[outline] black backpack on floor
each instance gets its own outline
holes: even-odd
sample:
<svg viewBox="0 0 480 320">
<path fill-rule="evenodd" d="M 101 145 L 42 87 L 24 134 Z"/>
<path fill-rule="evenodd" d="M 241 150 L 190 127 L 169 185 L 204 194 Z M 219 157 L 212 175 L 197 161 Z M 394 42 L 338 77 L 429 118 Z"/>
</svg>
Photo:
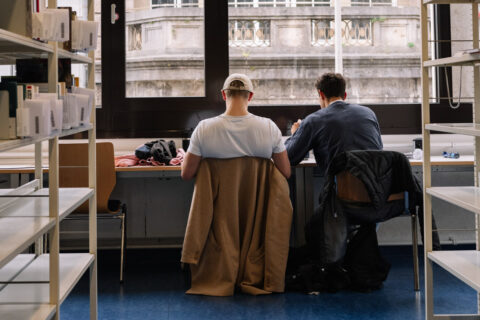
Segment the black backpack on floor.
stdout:
<svg viewBox="0 0 480 320">
<path fill-rule="evenodd" d="M 349 241 L 343 265 L 349 276 L 351 284 L 351 288 L 358 291 L 367 292 L 380 289 L 387 277 L 390 270 L 391 264 L 383 258 L 380 251 L 377 238 L 376 228 L 376 224 L 364 224 L 354 231 Z"/>
</svg>

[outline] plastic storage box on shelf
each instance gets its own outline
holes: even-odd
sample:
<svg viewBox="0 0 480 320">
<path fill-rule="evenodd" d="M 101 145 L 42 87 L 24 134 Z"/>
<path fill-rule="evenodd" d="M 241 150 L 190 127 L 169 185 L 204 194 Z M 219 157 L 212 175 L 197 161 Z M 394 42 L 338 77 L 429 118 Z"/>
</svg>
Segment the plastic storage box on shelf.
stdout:
<svg viewBox="0 0 480 320">
<path fill-rule="evenodd" d="M 22 113 L 21 118 L 22 122 L 21 126 L 23 129 L 22 136 L 29 137 L 39 136 L 40 135 L 45 136 L 50 135 L 52 130 L 50 118 L 51 112 L 51 106 L 49 100 L 35 100 L 24 100 L 24 107 L 21 111 Z"/>
<path fill-rule="evenodd" d="M 36 98 L 40 100 L 45 100 L 49 101 L 50 105 L 50 119 L 52 130 L 62 130 L 63 116 L 63 103 L 62 101 L 57 99 L 58 95 L 55 93 L 39 93 Z"/>
<path fill-rule="evenodd" d="M 68 9 L 47 9 L 40 12 L 32 14 L 32 34 L 33 38 L 47 41 L 68 41 L 70 36 L 70 15 Z"/>
<path fill-rule="evenodd" d="M 88 101 L 83 101 L 85 110 L 83 116 L 80 117 L 80 123 L 83 125 L 89 123 L 91 114 L 95 108 L 95 90 L 86 88 L 72 87 L 72 92 L 75 94 L 85 95 L 88 96 Z"/>
<path fill-rule="evenodd" d="M 72 22 L 72 50 L 86 51 L 95 50 L 97 46 L 98 28 L 98 22 L 92 21 L 88 21 L 76 20 Z"/>
</svg>

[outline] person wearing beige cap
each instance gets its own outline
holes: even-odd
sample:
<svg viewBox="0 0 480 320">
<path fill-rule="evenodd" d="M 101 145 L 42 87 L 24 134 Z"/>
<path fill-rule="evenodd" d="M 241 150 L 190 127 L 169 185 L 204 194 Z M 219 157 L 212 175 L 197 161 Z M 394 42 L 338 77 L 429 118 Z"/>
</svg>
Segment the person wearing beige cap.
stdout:
<svg viewBox="0 0 480 320">
<path fill-rule="evenodd" d="M 248 112 L 248 105 L 254 94 L 254 89 L 251 80 L 245 74 L 231 74 L 225 81 L 221 93 L 226 104 L 226 111 L 221 115 L 201 121 L 193 132 L 190 142 L 182 167 L 182 179 L 189 180 L 195 176 L 202 158 L 219 158 L 223 159 L 241 157 L 256 157 L 272 159 L 279 170 L 287 179 L 290 175 L 291 170 L 289 161 L 280 130 L 272 120 L 254 115 Z"/>
</svg>

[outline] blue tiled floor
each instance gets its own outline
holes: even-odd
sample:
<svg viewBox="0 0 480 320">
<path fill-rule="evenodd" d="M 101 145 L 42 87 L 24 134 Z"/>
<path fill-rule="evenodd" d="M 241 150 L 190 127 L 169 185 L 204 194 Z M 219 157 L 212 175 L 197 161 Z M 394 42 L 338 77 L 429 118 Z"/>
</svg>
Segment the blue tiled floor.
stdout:
<svg viewBox="0 0 480 320">
<path fill-rule="evenodd" d="M 113 251 L 99 252 L 99 319 L 108 320 L 139 319 L 143 320 L 158 319 L 246 319 L 250 320 L 263 319 L 326 319 L 338 320 L 347 319 L 424 319 L 423 291 L 418 294 L 414 294 L 410 247 L 385 247 L 381 249 L 385 256 L 392 264 L 392 269 L 382 290 L 371 293 L 346 292 L 316 296 L 292 293 L 255 297 L 238 294 L 234 297 L 220 298 L 184 295 L 183 276 L 178 267 L 179 250 L 133 250 L 128 254 L 126 281 L 122 287 L 118 282 L 118 252 Z M 435 313 L 476 313 L 476 295 L 474 291 L 440 268 L 435 268 L 434 274 L 435 284 Z M 84 277 L 61 307 L 62 319 L 69 320 L 88 319 L 88 278 Z M 420 283 L 423 287 L 423 273 Z"/>
</svg>

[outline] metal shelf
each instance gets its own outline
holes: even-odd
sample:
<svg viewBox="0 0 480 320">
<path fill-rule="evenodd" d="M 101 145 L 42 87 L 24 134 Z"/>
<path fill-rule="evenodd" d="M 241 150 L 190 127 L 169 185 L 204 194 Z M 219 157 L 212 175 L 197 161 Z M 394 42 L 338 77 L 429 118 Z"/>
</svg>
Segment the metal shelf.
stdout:
<svg viewBox="0 0 480 320">
<path fill-rule="evenodd" d="M 31 198 L 20 198 L 12 204 L 0 212 L 0 217 L 8 217 L 12 218 L 19 217 L 49 217 L 49 197 L 33 197 Z M 85 188 L 59 188 L 59 220 L 61 221 L 82 204 L 91 197 L 92 197 L 94 193 L 93 189 Z M 30 194 L 36 196 L 41 195 L 48 196 L 49 192 L 49 188 L 44 188 Z"/>
<path fill-rule="evenodd" d="M 48 54 L 53 52 L 53 48 L 50 44 L 31 39 L 27 37 L 2 29 L 0 29 L 0 65 L 10 65 L 15 64 L 16 59 L 41 58 L 48 58 Z M 89 64 L 94 62 L 90 57 L 58 48 L 58 57 L 71 59 L 73 63 L 80 63 Z"/>
<path fill-rule="evenodd" d="M 424 67 L 450 66 L 473 66 L 476 64 L 480 63 L 480 53 L 477 53 L 473 54 L 465 54 L 461 56 L 457 57 L 451 57 L 439 59 L 425 61 L 423 64 Z"/>
<path fill-rule="evenodd" d="M 55 225 L 55 219 L 47 217 L 0 217 L 0 268 L 4 266 L 16 256 L 22 252 L 31 244 Z"/>
<path fill-rule="evenodd" d="M 72 60 L 72 63 L 76 63 L 91 64 L 93 61 L 90 57 L 71 52 L 63 49 L 58 49 L 58 54 L 59 58 L 68 58 Z"/>
<path fill-rule="evenodd" d="M 428 258 L 442 267 L 471 287 L 480 293 L 480 251 L 472 250 L 467 251 L 459 250 L 454 251 L 434 251 L 428 253 Z"/>
<path fill-rule="evenodd" d="M 20 254 L 3 267 L 0 270 L 0 281 L 2 282 L 8 282 L 13 280 L 20 272 L 22 270 L 32 262 L 35 258 L 35 254 Z M 7 284 L 3 283 L 0 286 L 1 291 Z"/>
<path fill-rule="evenodd" d="M 431 195 L 435 197 L 443 200 L 463 208 L 476 214 L 480 214 L 480 188 L 476 187 L 430 187 L 432 188 L 427 188 L 426 192 Z"/>
<path fill-rule="evenodd" d="M 0 140 L 0 152 L 6 151 L 30 145 L 39 142 L 52 139 L 56 137 L 63 137 L 90 130 L 94 127 L 90 124 L 71 129 L 67 130 L 63 130 L 60 132 L 55 132 L 50 135 L 46 136 L 41 136 L 21 139 L 7 140 Z"/>
<path fill-rule="evenodd" d="M 0 307 L 0 319 L 17 320 L 33 319 L 37 320 L 41 320 L 43 319 L 48 320 L 52 318 L 55 312 L 55 305 L 45 304 L 21 304 L 23 305 L 15 304 L 2 304 Z"/>
<path fill-rule="evenodd" d="M 15 60 L 19 58 L 47 58 L 49 53 L 53 53 L 53 46 L 47 43 L 37 41 L 4 29 L 0 29 L 0 64 L 15 64 Z"/>
<path fill-rule="evenodd" d="M 3 243 L 0 247 L 0 267 L 5 265 L 21 252 L 55 225 L 55 219 L 49 217 L 49 197 L 36 197 L 34 198 L 21 198 L 0 212 L 0 243 Z M 93 189 L 85 188 L 61 188 L 59 191 L 59 222 L 94 194 Z M 48 195 L 48 189 L 41 189 L 33 195 Z"/>
<path fill-rule="evenodd" d="M 37 258 L 14 279 L 12 283 L 7 285 L 0 293 L 0 304 L 19 303 L 35 304 L 37 303 L 44 304 L 49 304 L 49 254 L 43 254 Z M 62 303 L 80 279 L 81 277 L 94 261 L 94 255 L 87 253 L 66 253 L 60 255 L 60 304 Z M 44 283 L 24 283 L 26 282 L 46 282 Z M 23 283 L 14 283 L 16 281 Z"/>
<path fill-rule="evenodd" d="M 435 131 L 449 133 L 459 134 L 471 136 L 480 136 L 480 124 L 472 123 L 443 123 L 441 124 L 426 124 L 424 129 L 431 131 Z"/>
</svg>

